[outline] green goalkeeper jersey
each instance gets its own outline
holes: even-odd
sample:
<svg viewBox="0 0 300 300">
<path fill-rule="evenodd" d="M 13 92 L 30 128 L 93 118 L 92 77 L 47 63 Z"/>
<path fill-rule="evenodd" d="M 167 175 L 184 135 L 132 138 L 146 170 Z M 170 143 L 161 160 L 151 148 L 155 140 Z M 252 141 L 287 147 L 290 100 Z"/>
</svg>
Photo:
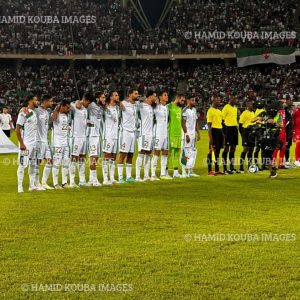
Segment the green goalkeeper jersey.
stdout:
<svg viewBox="0 0 300 300">
<path fill-rule="evenodd" d="M 178 106 L 173 102 L 169 104 L 168 103 L 169 117 L 169 123 L 168 127 L 169 137 L 181 137 L 182 133 L 182 123 L 181 125 L 182 117 L 182 111 L 180 107 Z"/>
</svg>

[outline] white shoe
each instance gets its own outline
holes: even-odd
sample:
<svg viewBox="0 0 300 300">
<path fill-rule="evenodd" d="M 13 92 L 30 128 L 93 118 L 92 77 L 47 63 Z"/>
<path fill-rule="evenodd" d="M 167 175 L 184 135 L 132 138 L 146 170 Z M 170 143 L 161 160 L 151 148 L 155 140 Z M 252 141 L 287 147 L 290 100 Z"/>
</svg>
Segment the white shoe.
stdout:
<svg viewBox="0 0 300 300">
<path fill-rule="evenodd" d="M 199 177 L 201 176 L 197 174 L 192 172 L 192 173 L 189 174 L 189 177 Z"/>
<path fill-rule="evenodd" d="M 177 173 L 179 174 L 173 175 L 173 178 L 183 178 L 181 174 Z"/>
<path fill-rule="evenodd" d="M 181 178 L 189 178 L 191 176 L 189 174 L 185 173 L 181 175 Z"/>
<path fill-rule="evenodd" d="M 83 187 L 88 186 L 86 182 L 79 182 L 79 187 Z"/>
<path fill-rule="evenodd" d="M 96 187 L 100 187 L 103 185 L 97 180 L 92 182 L 91 181 L 91 186 Z"/>
<path fill-rule="evenodd" d="M 146 177 L 142 180 L 143 182 L 150 181 L 150 178 L 149 177 Z"/>
<path fill-rule="evenodd" d="M 37 187 L 35 186 L 30 186 L 29 188 L 29 192 L 36 191 L 37 189 Z"/>
<path fill-rule="evenodd" d="M 79 188 L 79 186 L 75 183 L 71 184 L 69 184 L 69 188 Z"/>
<path fill-rule="evenodd" d="M 168 174 L 166 175 L 162 175 L 161 174 L 160 179 L 165 180 L 172 180 L 173 178 Z"/>
<path fill-rule="evenodd" d="M 59 185 L 55 185 L 54 188 L 56 190 L 62 190 L 63 188 Z"/>
<path fill-rule="evenodd" d="M 134 179 L 137 181 L 135 182 L 142 182 L 142 180 L 143 179 L 139 178 Z"/>
<path fill-rule="evenodd" d="M 36 191 L 45 191 L 46 189 L 39 185 L 39 186 L 36 187 Z"/>
<path fill-rule="evenodd" d="M 23 187 L 18 187 L 18 193 L 24 193 Z"/>
<path fill-rule="evenodd" d="M 110 181 L 106 180 L 104 182 L 103 180 L 103 185 L 108 186 L 112 185 L 112 183 Z"/>
<path fill-rule="evenodd" d="M 54 188 L 49 186 L 47 183 L 45 183 L 40 186 L 46 190 L 53 190 Z"/>
<path fill-rule="evenodd" d="M 294 164 L 296 167 L 300 167 L 300 161 L 295 161 Z"/>
<path fill-rule="evenodd" d="M 152 176 L 150 179 L 150 181 L 160 181 L 160 179 L 155 176 Z"/>
</svg>

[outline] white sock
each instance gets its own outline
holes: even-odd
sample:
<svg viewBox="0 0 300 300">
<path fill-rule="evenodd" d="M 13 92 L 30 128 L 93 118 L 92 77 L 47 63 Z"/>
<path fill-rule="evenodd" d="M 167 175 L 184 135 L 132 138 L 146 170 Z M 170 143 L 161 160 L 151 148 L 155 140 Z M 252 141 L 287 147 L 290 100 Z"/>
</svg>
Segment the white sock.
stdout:
<svg viewBox="0 0 300 300">
<path fill-rule="evenodd" d="M 40 185 L 39 179 L 40 171 L 40 166 L 38 163 L 35 168 L 35 182 L 36 186 Z"/>
<path fill-rule="evenodd" d="M 114 160 L 110 160 L 110 180 L 111 182 L 115 181 L 114 174 L 115 176 L 115 162 Z"/>
<path fill-rule="evenodd" d="M 69 167 L 67 166 L 63 166 L 62 171 L 62 185 L 64 185 L 68 183 L 68 181 Z"/>
<path fill-rule="evenodd" d="M 126 164 L 126 179 L 128 179 L 132 177 L 132 164 Z"/>
<path fill-rule="evenodd" d="M 75 182 L 75 175 L 77 162 L 75 161 L 71 161 L 70 166 L 69 164 L 69 169 L 70 183 L 72 186 Z"/>
<path fill-rule="evenodd" d="M 166 171 L 167 166 L 168 156 L 166 155 L 162 155 L 161 158 L 161 176 L 166 176 L 167 174 L 167 169 Z"/>
<path fill-rule="evenodd" d="M 47 181 L 51 172 L 52 166 L 53 165 L 47 164 L 46 165 L 44 168 L 42 180 L 42 184 L 47 184 Z"/>
<path fill-rule="evenodd" d="M 151 155 L 147 154 L 146 154 L 144 158 L 144 178 L 149 178 L 150 163 L 151 161 Z"/>
<path fill-rule="evenodd" d="M 80 160 L 78 164 L 78 167 L 80 182 L 84 183 L 85 181 L 86 183 L 85 172 L 85 160 Z"/>
<path fill-rule="evenodd" d="M 136 161 L 136 178 L 139 179 L 140 179 L 140 173 L 144 157 L 144 154 L 139 154 Z"/>
<path fill-rule="evenodd" d="M 104 181 L 108 181 L 108 163 L 109 161 L 104 159 L 102 162 L 103 179 Z"/>
<path fill-rule="evenodd" d="M 97 171 L 95 170 L 90 170 L 90 175 L 89 182 L 93 182 L 97 181 Z"/>
<path fill-rule="evenodd" d="M 178 170 L 174 170 L 173 175 L 174 176 L 179 174 Z"/>
<path fill-rule="evenodd" d="M 25 169 L 23 165 L 19 165 L 17 172 L 18 184 L 18 188 L 22 189 L 23 187 L 24 171 Z"/>
<path fill-rule="evenodd" d="M 59 170 L 59 166 L 53 165 L 52 170 L 53 185 L 55 186 L 58 185 L 58 180 Z"/>
<path fill-rule="evenodd" d="M 158 159 L 159 157 L 157 155 L 153 155 L 151 162 L 151 176 L 154 177 L 156 176 L 156 171 Z"/>
<path fill-rule="evenodd" d="M 123 179 L 123 164 L 118 164 L 118 175 L 119 181 Z"/>
<path fill-rule="evenodd" d="M 36 167 L 35 162 L 31 161 L 30 160 L 28 172 L 29 175 L 30 187 L 34 187 L 35 186 L 36 174 Z"/>
<path fill-rule="evenodd" d="M 187 174 L 186 170 L 188 170 L 184 167 L 182 167 L 182 174 L 185 175 Z"/>
</svg>

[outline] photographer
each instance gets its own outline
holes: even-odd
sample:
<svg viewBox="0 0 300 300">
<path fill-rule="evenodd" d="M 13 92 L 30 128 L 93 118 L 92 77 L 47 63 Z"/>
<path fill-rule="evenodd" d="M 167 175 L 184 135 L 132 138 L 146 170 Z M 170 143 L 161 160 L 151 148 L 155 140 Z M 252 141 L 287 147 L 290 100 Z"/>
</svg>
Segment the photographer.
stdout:
<svg viewBox="0 0 300 300">
<path fill-rule="evenodd" d="M 269 167 L 270 173 L 270 178 L 275 178 L 278 176 L 276 166 L 276 162 L 273 158 L 273 154 L 276 149 L 281 148 L 281 142 L 279 138 L 279 133 L 283 126 L 282 121 L 281 115 L 279 113 L 280 103 L 274 100 L 267 104 L 265 110 L 265 114 L 260 116 L 253 119 L 253 121 L 260 121 L 264 130 L 261 141 L 261 146 L 263 157 L 263 164 Z"/>
</svg>

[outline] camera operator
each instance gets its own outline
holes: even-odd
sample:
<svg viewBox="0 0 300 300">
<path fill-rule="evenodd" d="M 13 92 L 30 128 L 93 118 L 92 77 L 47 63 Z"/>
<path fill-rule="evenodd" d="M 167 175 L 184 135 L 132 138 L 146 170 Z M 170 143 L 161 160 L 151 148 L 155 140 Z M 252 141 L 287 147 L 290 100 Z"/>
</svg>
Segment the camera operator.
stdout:
<svg viewBox="0 0 300 300">
<path fill-rule="evenodd" d="M 277 101 L 274 100 L 267 104 L 265 110 L 265 114 L 257 117 L 252 120 L 254 121 L 258 121 L 262 122 L 262 126 L 264 129 L 263 135 L 261 141 L 261 146 L 263 157 L 263 164 L 269 167 L 270 174 L 270 178 L 274 178 L 277 177 L 276 161 L 273 158 L 273 154 L 276 149 L 281 148 L 281 142 L 279 138 L 279 133 L 283 126 L 281 116 L 279 113 L 280 105 L 281 104 Z"/>
</svg>

